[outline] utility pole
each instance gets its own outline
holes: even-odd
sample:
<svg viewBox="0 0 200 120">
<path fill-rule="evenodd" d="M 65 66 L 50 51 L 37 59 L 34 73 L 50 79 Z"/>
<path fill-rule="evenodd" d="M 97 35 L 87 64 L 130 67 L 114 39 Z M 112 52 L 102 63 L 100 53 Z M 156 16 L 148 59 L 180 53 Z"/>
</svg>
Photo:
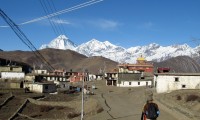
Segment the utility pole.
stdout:
<svg viewBox="0 0 200 120">
<path fill-rule="evenodd" d="M 104 62 L 104 66 L 103 75 L 103 79 L 105 79 L 106 69 L 107 69 L 106 62 L 105 60 Z"/>
<path fill-rule="evenodd" d="M 81 109 L 82 107 L 81 112 L 81 120 L 83 120 L 84 114 L 84 84 L 85 74 L 85 70 L 83 68 L 83 73 L 82 86 L 82 105 Z"/>
</svg>

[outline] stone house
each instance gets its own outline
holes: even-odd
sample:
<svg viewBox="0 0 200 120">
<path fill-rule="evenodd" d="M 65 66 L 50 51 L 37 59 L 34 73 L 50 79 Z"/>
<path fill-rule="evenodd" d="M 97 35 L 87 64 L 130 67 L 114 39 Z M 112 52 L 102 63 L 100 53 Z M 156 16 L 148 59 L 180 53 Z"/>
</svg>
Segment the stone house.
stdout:
<svg viewBox="0 0 200 120">
<path fill-rule="evenodd" d="M 117 86 L 118 74 L 118 72 L 116 71 L 112 71 L 114 72 L 110 72 L 106 73 L 105 77 L 106 81 L 106 85 Z"/>
<path fill-rule="evenodd" d="M 118 79 L 117 86 L 120 87 L 136 87 L 147 86 L 151 86 L 152 84 L 152 78 L 144 77 L 142 77 L 142 73 L 118 73 Z"/>
<path fill-rule="evenodd" d="M 22 67 L 20 66 L 0 66 L 0 78 L 3 79 L 12 79 L 19 80 L 24 79 L 25 75 L 24 71 L 23 73 L 22 71 Z"/>
<path fill-rule="evenodd" d="M 153 68 L 154 68 L 153 64 L 146 60 L 144 57 L 141 56 L 137 58 L 136 64 L 119 64 L 118 67 L 118 75 L 117 86 L 122 87 L 133 87 L 148 86 L 152 86 L 153 82 Z"/>
<path fill-rule="evenodd" d="M 175 90 L 186 89 L 200 89 L 200 73 L 155 73 L 154 76 L 154 85 L 156 89 L 157 93 L 163 93 L 170 92 Z"/>
<path fill-rule="evenodd" d="M 57 91 L 56 84 L 52 83 L 38 83 L 40 82 L 32 83 L 27 83 L 29 82 L 25 83 L 25 87 L 27 87 L 31 92 L 42 93 L 53 93 Z"/>
</svg>

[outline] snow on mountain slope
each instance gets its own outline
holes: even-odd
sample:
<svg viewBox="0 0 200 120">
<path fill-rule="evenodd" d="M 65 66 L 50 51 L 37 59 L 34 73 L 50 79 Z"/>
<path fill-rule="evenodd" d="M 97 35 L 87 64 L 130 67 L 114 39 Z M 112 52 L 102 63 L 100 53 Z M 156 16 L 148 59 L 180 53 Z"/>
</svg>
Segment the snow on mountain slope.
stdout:
<svg viewBox="0 0 200 120">
<path fill-rule="evenodd" d="M 48 48 L 65 49 L 63 50 L 69 49 L 73 50 L 79 53 L 83 54 L 87 56 L 102 56 L 113 60 L 119 62 L 135 63 L 135 62 L 138 57 L 138 56 L 143 55 L 147 60 L 152 61 L 162 61 L 173 57 L 180 56 L 184 55 L 192 57 L 197 56 L 199 51 L 200 47 L 192 48 L 186 44 L 181 45 L 161 46 L 158 44 L 154 43 L 144 46 L 137 46 L 126 49 L 122 47 L 111 44 L 109 41 L 101 42 L 95 39 L 93 39 L 89 41 L 78 46 L 77 46 L 65 36 L 63 35 L 62 35 L 51 41 L 48 45 L 43 45 L 39 48 L 41 49 Z"/>
<path fill-rule="evenodd" d="M 71 40 L 64 35 L 61 35 L 59 36 L 53 40 L 48 44 L 43 45 L 39 48 L 41 49 L 48 48 L 63 49 L 69 49 L 74 50 L 76 46 Z"/>
<path fill-rule="evenodd" d="M 121 47 L 117 46 L 114 45 L 107 41 L 103 42 L 101 42 L 95 39 L 92 39 L 92 40 L 86 43 L 82 44 L 76 48 L 76 51 L 82 54 L 89 56 L 104 56 L 108 57 L 113 54 L 120 54 L 120 53 L 125 51 L 125 49 Z"/>
</svg>

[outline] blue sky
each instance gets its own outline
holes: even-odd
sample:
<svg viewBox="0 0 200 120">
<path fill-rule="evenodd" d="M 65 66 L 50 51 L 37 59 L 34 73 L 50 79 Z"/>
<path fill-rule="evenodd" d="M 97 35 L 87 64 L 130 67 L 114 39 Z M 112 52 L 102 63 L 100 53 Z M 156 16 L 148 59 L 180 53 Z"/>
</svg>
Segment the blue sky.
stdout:
<svg viewBox="0 0 200 120">
<path fill-rule="evenodd" d="M 79 45 L 94 38 L 100 41 L 105 41 L 107 40 L 114 44 L 127 48 L 135 46 L 140 46 L 147 45 L 151 43 L 157 43 L 163 46 L 186 43 L 193 47 L 197 46 L 200 42 L 200 40 L 196 42 L 190 42 L 194 39 L 200 39 L 200 17 L 199 13 L 200 9 L 200 0 L 104 0 L 101 2 L 76 10 L 59 15 L 60 21 L 56 21 L 56 17 L 51 18 L 51 21 L 57 25 L 65 29 L 61 31 L 63 32 L 55 33 L 51 25 L 47 19 L 32 23 L 20 26 L 21 29 L 37 49 L 43 44 L 47 44 L 59 34 L 66 34 L 75 44 Z M 0 8 L 17 24 L 18 24 L 37 18 L 41 17 L 46 15 L 39 0 L 0 0 Z M 0 27 L 0 49 L 11 51 L 14 50 L 29 50 L 27 46 L 20 41 L 20 40 L 10 28 L 6 28 Z M 63 10 L 91 0 L 52 0 L 57 11 Z M 4 20 L 0 17 L 0 26 L 4 26 L 7 25 Z"/>
</svg>

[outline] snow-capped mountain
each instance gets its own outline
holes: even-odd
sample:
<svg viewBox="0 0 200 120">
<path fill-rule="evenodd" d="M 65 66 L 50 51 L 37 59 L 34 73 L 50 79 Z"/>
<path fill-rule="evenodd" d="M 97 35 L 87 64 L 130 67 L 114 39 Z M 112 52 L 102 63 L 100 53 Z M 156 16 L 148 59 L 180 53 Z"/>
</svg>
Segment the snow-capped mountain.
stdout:
<svg viewBox="0 0 200 120">
<path fill-rule="evenodd" d="M 43 45 L 39 48 L 41 49 L 48 48 L 65 49 L 63 50 L 69 49 L 73 50 L 79 53 L 83 54 L 87 56 L 103 56 L 110 59 L 119 62 L 136 63 L 135 62 L 138 57 L 138 56 L 142 55 L 149 61 L 162 61 L 170 58 L 173 57 L 185 55 L 188 56 L 193 57 L 197 56 L 200 49 L 200 46 L 196 47 L 197 48 L 192 48 L 186 44 L 181 45 L 161 46 L 158 44 L 154 43 L 144 46 L 138 46 L 132 47 L 127 49 L 120 46 L 112 45 L 109 41 L 101 42 L 95 39 L 93 39 L 89 41 L 78 46 L 77 46 L 70 40 L 69 40 L 66 36 L 62 35 L 51 41 L 48 45 Z"/>
<path fill-rule="evenodd" d="M 45 44 L 40 47 L 40 49 L 48 48 L 63 49 L 69 49 L 74 50 L 76 47 L 76 45 L 68 38 L 64 35 L 61 35 L 59 36 L 53 40 L 48 44 Z"/>
<path fill-rule="evenodd" d="M 125 52 L 126 50 L 126 49 L 119 46 L 116 46 L 110 43 L 109 41 L 101 42 L 95 39 L 92 39 L 92 40 L 86 43 L 79 45 L 76 49 L 76 51 L 82 54 L 89 56 L 107 56 L 107 57 L 113 54 L 120 54 Z"/>
</svg>

